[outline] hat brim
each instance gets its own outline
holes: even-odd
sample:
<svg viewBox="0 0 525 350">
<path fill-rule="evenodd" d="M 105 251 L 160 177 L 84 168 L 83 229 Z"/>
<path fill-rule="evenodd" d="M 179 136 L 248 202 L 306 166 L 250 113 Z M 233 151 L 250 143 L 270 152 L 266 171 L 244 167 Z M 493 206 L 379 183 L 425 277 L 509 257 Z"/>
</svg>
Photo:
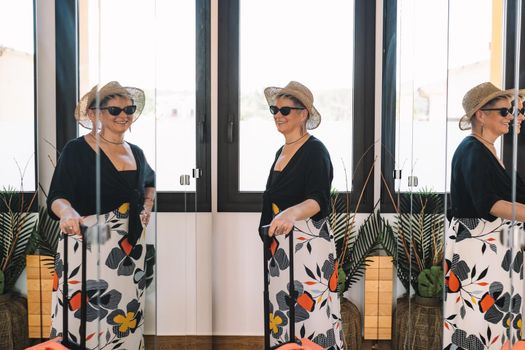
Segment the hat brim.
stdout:
<svg viewBox="0 0 525 350">
<path fill-rule="evenodd" d="M 477 111 L 489 102 L 496 98 L 501 96 L 505 96 L 510 98 L 513 96 L 506 90 L 501 90 L 488 95 L 480 101 L 472 108 L 459 119 L 459 128 L 462 130 L 469 130 L 472 128 L 471 124 L 472 117 L 475 113 Z"/>
<path fill-rule="evenodd" d="M 275 105 L 275 100 L 278 95 L 287 94 L 293 96 L 299 100 L 305 106 L 309 113 L 308 119 L 306 123 L 306 127 L 309 131 L 318 127 L 321 121 L 321 116 L 320 114 L 313 104 L 310 106 L 305 102 L 301 96 L 300 96 L 294 91 L 279 87 L 267 87 L 264 91 L 265 97 L 269 106 Z"/>
<path fill-rule="evenodd" d="M 95 99 L 102 100 L 106 97 L 112 95 L 121 95 L 130 98 L 135 106 L 137 107 L 135 112 L 132 116 L 132 123 L 136 121 L 143 111 L 145 104 L 145 94 L 143 90 L 133 87 L 113 86 L 109 83 L 97 90 L 98 86 L 94 87 L 91 91 L 87 93 L 81 98 L 76 107 L 74 113 L 75 118 L 80 125 L 88 129 L 93 129 L 93 124 L 88 115 L 89 107 Z"/>
</svg>

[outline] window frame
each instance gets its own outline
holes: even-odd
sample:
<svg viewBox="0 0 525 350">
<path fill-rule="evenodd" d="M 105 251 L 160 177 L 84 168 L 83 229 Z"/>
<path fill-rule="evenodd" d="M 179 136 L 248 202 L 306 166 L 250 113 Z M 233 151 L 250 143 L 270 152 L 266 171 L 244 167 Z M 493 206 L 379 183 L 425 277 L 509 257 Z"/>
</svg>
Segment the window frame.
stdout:
<svg viewBox="0 0 525 350">
<path fill-rule="evenodd" d="M 514 61 L 516 46 L 515 42 L 516 38 L 516 33 L 515 28 L 517 19 L 515 15 L 516 4 L 516 0 L 508 0 L 506 9 L 507 13 L 506 36 L 506 47 L 507 55 L 505 55 L 505 88 L 508 89 L 514 88 L 515 82 L 515 63 Z M 522 20 L 521 24 L 520 45 L 520 54 L 519 63 L 520 71 L 518 85 L 521 89 L 525 88 L 525 24 Z M 503 148 L 503 162 L 506 169 L 512 169 L 513 145 L 513 137 L 512 132 L 504 135 L 502 144 Z M 518 136 L 518 154 L 525 154 L 525 138 Z M 525 162 L 518 162 L 517 167 L 517 173 L 525 177 Z M 525 7 L 521 6 L 521 19 L 525 14 Z"/>
<path fill-rule="evenodd" d="M 221 0 L 218 5 L 218 162 L 218 212 L 260 212 L 262 204 L 262 192 L 248 191 L 239 191 L 239 29 L 239 0 Z M 361 161 L 353 179 L 353 188 L 362 189 L 374 160 L 374 153 L 373 149 L 375 124 L 374 110 L 375 102 L 375 64 L 375 49 L 376 1 L 364 0 L 355 0 L 354 58 L 353 107 L 353 164 L 352 169 L 356 169 L 356 164 Z M 373 177 L 370 178 L 357 212 L 370 212 L 373 208 Z M 351 195 L 351 210 L 354 212 L 359 195 Z"/>
<path fill-rule="evenodd" d="M 211 98 L 210 49 L 211 45 L 210 24 L 210 0 L 196 0 L 196 77 L 196 167 L 201 170 L 200 178 L 196 179 L 196 191 L 157 191 L 155 212 L 211 212 L 211 157 L 210 104 Z M 79 46 L 78 23 L 78 0 L 56 0 L 55 10 L 56 42 L 56 139 L 57 153 L 61 150 L 69 140 L 77 137 L 77 124 L 71 114 L 74 109 L 78 100 L 79 74 L 78 55 Z M 192 175 L 188 168 L 188 175 Z"/>
</svg>

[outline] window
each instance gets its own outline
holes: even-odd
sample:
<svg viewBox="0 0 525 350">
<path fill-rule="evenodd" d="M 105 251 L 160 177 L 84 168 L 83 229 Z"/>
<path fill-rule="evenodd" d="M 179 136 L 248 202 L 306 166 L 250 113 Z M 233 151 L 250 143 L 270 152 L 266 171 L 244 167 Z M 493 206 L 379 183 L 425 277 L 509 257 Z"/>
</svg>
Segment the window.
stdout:
<svg viewBox="0 0 525 350">
<path fill-rule="evenodd" d="M 34 18 L 34 5 L 33 0 L 22 0 L 11 3 L 7 1 L 0 2 L 0 95 L 2 99 L 0 106 L 0 139 L 2 143 L 0 150 L 0 163 L 2 167 L 0 179 L 0 189 L 9 187 L 28 192 L 35 192 L 36 185 L 35 123 L 36 119 L 35 98 L 35 61 Z"/>
<path fill-rule="evenodd" d="M 132 2 L 120 0 L 99 3 L 83 0 L 79 2 L 78 31 L 79 35 L 78 54 L 79 89 L 82 95 L 99 82 L 103 84 L 115 79 L 125 86 L 137 86 L 146 92 L 146 107 L 139 119 L 135 122 L 126 138 L 142 148 L 150 164 L 157 172 L 158 211 L 209 211 L 211 207 L 210 195 L 209 68 L 209 1 L 180 1 L 158 0 L 154 2 Z M 179 181 L 180 175 L 187 174 L 191 175 L 194 168 L 199 168 L 202 172 L 200 178 L 191 181 L 189 186 L 182 186 Z M 90 131 L 80 127 L 79 134 L 83 135 Z M 130 23 L 129 18 L 139 18 L 142 20 Z"/>
<path fill-rule="evenodd" d="M 385 53 L 383 59 L 383 121 L 382 136 L 385 147 L 382 156 L 383 162 L 382 169 L 391 191 L 407 192 L 423 188 L 442 193 L 448 192 L 450 187 L 450 164 L 455 149 L 468 132 L 458 129 L 459 118 L 464 114 L 462 106 L 463 95 L 472 87 L 485 81 L 492 81 L 496 86 L 503 87 L 503 33 L 504 13 L 502 3 L 498 6 L 491 0 L 478 1 L 442 2 L 422 3 L 415 0 L 398 0 L 385 6 L 385 11 L 395 19 L 385 24 Z M 383 210 L 393 210 L 386 193 L 382 185 Z M 393 169 L 401 170 L 402 177 L 394 184 Z M 409 185 L 408 176 L 416 176 L 419 184 L 413 187 Z M 487 25 L 465 25 L 465 23 L 486 23 Z"/>
<path fill-rule="evenodd" d="M 219 2 L 219 156 L 218 203 L 219 211 L 259 211 L 268 173 L 276 152 L 284 140 L 276 130 L 263 94 L 266 86 L 284 86 L 291 80 L 299 81 L 310 88 L 315 98 L 314 104 L 323 117 L 321 127 L 310 132 L 324 142 L 329 151 L 334 168 L 333 187 L 340 191 L 346 191 L 348 182 L 349 190 L 360 192 L 373 162 L 374 104 L 374 65 L 375 21 L 375 2 L 335 0 L 329 2 L 307 1 L 249 1 L 228 0 Z M 369 181 L 360 210 L 370 210 L 372 203 L 372 185 Z M 364 153 L 364 158 L 352 181 L 353 171 Z M 352 196 L 355 205 L 358 196 Z"/>
</svg>

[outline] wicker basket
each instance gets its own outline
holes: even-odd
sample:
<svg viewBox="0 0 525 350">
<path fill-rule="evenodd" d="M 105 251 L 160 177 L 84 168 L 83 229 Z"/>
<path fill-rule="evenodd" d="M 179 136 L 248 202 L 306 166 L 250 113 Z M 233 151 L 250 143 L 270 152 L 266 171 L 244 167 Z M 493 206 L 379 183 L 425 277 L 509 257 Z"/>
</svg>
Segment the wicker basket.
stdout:
<svg viewBox="0 0 525 350">
<path fill-rule="evenodd" d="M 402 298 L 398 299 L 395 317 L 396 330 L 395 349 L 400 350 L 442 350 L 442 335 L 443 331 L 442 314 L 442 303 L 440 299 L 436 298 L 424 298 L 417 296 L 411 299 L 410 309 L 407 298 Z"/>
<path fill-rule="evenodd" d="M 24 297 L 14 293 L 9 293 L 0 295 L 0 349 L 5 350 L 13 350 L 24 349 L 29 346 L 28 337 L 27 314 L 27 302 Z"/>
<path fill-rule="evenodd" d="M 361 316 L 358 308 L 349 300 L 345 298 L 340 298 L 342 323 L 343 330 L 345 339 L 344 338 L 345 350 L 357 350 L 361 349 L 362 337 L 362 325 Z"/>
</svg>

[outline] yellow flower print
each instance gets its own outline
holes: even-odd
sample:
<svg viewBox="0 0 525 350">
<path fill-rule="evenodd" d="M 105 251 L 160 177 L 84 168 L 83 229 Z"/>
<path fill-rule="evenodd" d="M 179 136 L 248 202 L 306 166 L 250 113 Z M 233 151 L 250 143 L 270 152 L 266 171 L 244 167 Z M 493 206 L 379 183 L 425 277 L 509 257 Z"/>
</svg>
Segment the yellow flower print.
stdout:
<svg viewBox="0 0 525 350">
<path fill-rule="evenodd" d="M 275 216 L 276 215 L 280 212 L 280 211 L 279 207 L 274 203 L 272 203 L 272 210 Z"/>
<path fill-rule="evenodd" d="M 137 325 L 137 322 L 135 318 L 135 313 L 133 312 L 127 312 L 126 316 L 120 314 L 115 316 L 113 320 L 115 323 L 120 324 L 119 328 L 119 332 L 124 333 L 126 332 L 130 329 L 135 329 Z"/>
<path fill-rule="evenodd" d="M 128 213 L 129 209 L 129 203 L 123 203 L 118 209 L 119 213 L 122 215 L 124 215 Z"/>
<path fill-rule="evenodd" d="M 277 334 L 279 331 L 279 326 L 282 325 L 283 321 L 281 317 L 279 316 L 277 316 L 272 313 L 270 313 L 270 323 L 269 321 L 270 326 L 269 326 L 271 331 L 275 334 Z"/>
</svg>

